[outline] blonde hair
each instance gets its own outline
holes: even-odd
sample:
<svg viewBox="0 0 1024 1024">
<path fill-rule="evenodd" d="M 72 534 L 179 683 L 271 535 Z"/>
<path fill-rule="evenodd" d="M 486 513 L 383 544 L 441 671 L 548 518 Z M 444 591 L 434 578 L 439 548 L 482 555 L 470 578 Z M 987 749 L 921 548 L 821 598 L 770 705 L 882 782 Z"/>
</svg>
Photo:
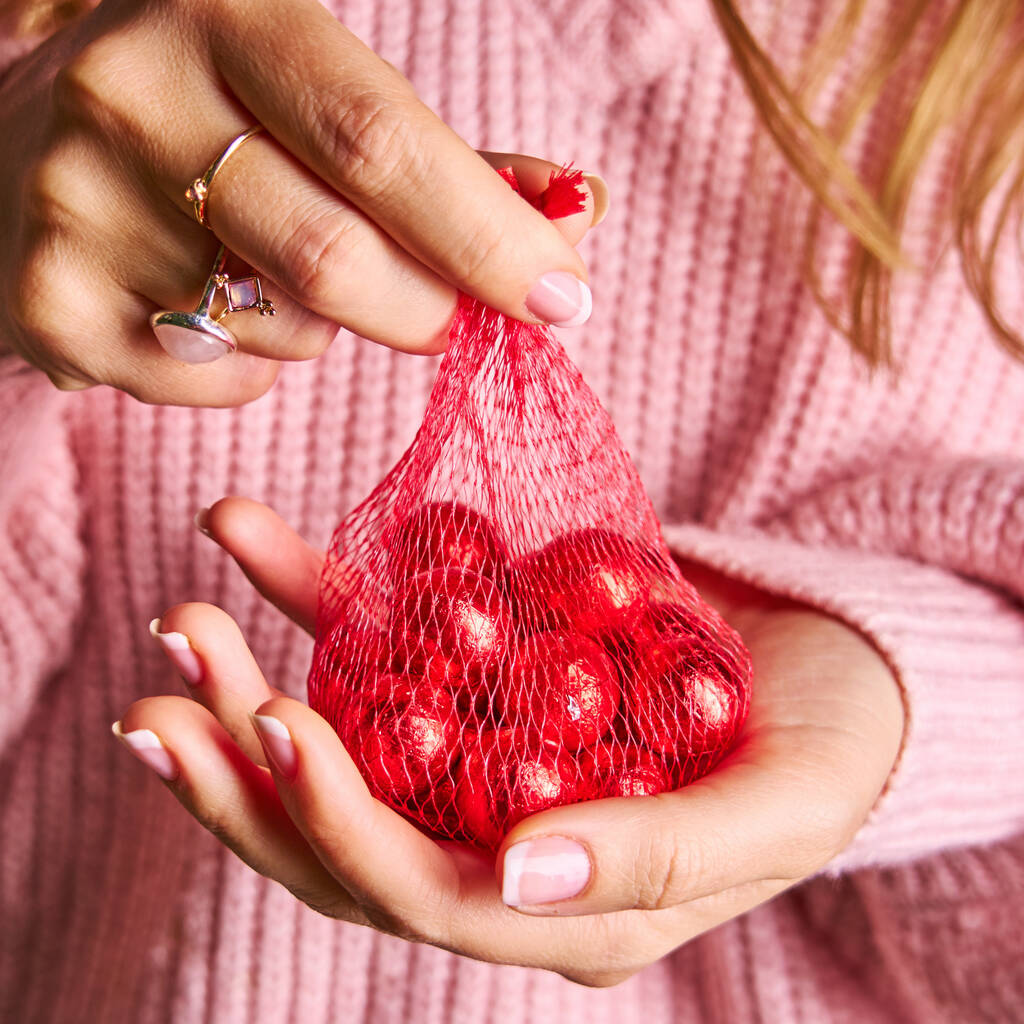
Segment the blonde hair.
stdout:
<svg viewBox="0 0 1024 1024">
<path fill-rule="evenodd" d="M 1024 358 L 1024 336 L 1002 314 L 995 283 L 996 258 L 1009 231 L 1021 233 L 1024 216 L 1024 0 L 966 0 L 944 5 L 933 0 L 907 0 L 873 38 L 827 124 L 817 124 L 806 111 L 810 101 L 863 26 L 868 0 L 847 0 L 810 49 L 797 83 L 789 83 L 751 33 L 734 0 L 710 0 L 748 90 L 769 132 L 796 174 L 810 189 L 815 201 L 807 220 L 803 249 L 805 276 L 826 313 L 872 365 L 892 363 L 889 311 L 892 271 L 907 264 L 899 246 L 905 213 L 918 172 L 935 139 L 947 128 L 956 132 L 949 237 L 959 251 L 965 281 L 980 304 L 999 342 L 1017 358 Z M 904 105 L 895 111 L 899 127 L 882 145 L 879 170 L 870 183 L 855 174 L 841 152 L 857 126 L 876 107 L 897 74 L 905 80 Z M 843 282 L 841 305 L 826 295 L 814 268 L 823 212 L 827 211 L 849 230 L 855 249 Z M 922 36 L 928 38 L 923 59 L 919 56 Z M 910 60 L 913 45 L 919 47 L 916 59 Z M 941 25 L 925 24 L 941 15 Z"/>
</svg>

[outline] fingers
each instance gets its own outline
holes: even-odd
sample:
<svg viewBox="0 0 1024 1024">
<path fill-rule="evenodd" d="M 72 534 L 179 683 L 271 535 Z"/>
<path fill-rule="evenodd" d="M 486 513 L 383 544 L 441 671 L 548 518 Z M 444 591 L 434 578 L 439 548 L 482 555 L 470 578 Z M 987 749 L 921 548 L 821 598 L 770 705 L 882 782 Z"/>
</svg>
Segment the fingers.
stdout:
<svg viewBox="0 0 1024 1024">
<path fill-rule="evenodd" d="M 575 247 L 581 242 L 589 229 L 598 225 L 606 216 L 609 205 L 609 193 L 607 183 L 598 175 L 584 171 L 585 194 L 584 199 L 584 209 L 579 212 L 550 221 L 569 244 Z M 540 194 L 548 187 L 552 174 L 559 169 L 558 165 L 533 156 L 506 152 L 480 151 L 480 156 L 495 170 L 512 167 L 522 194 L 531 199 Z"/>
<path fill-rule="evenodd" d="M 539 279 L 550 273 L 561 273 L 582 283 L 587 279 L 582 260 L 551 223 L 511 191 L 486 162 L 418 100 L 406 80 L 359 41 L 318 4 L 309 1 L 301 4 L 268 6 L 258 20 L 248 17 L 244 4 L 226 8 L 225 17 L 210 21 L 211 49 L 218 68 L 235 95 L 281 144 L 409 253 L 444 280 L 512 316 L 535 322 L 548 319 L 537 297 L 546 292 Z M 581 303 L 579 287 L 572 300 Z"/>
<path fill-rule="evenodd" d="M 263 596 L 311 635 L 315 629 L 320 574 L 323 562 L 323 553 L 313 548 L 273 511 L 261 503 L 244 498 L 231 497 L 220 500 L 202 514 L 199 527 L 234 558 L 250 581 Z"/>
<path fill-rule="evenodd" d="M 149 324 L 150 314 L 165 311 L 195 312 L 208 282 L 218 247 L 218 241 L 196 225 L 155 221 L 140 210 L 134 226 L 109 239 L 111 274 L 125 289 L 149 301 L 140 326 L 146 330 L 146 342 L 157 343 Z M 262 315 L 252 307 L 224 314 L 227 304 L 224 290 L 213 296 L 209 311 L 236 338 L 238 352 L 273 360 L 290 361 L 312 359 L 324 353 L 338 333 L 339 324 L 300 304 L 265 274 L 229 250 L 223 272 L 235 283 L 258 277 L 261 298 L 272 303 L 273 315 Z M 156 344 L 149 344 L 139 349 L 150 348 L 155 357 L 164 351 Z"/>
<path fill-rule="evenodd" d="M 452 915 L 459 902 L 459 873 L 450 855 L 393 811 L 373 798 L 330 724 L 304 704 L 281 696 L 262 705 L 252 720 L 262 740 L 283 804 L 321 862 L 354 898 L 376 927 L 412 939 L 444 945 L 450 942 Z"/>
<path fill-rule="evenodd" d="M 254 870 L 283 884 L 298 897 L 323 913 L 359 923 L 367 921 L 309 848 L 281 804 L 270 775 L 247 759 L 212 715 L 193 701 L 177 697 L 156 697 L 134 703 L 113 731 L 138 758 L 158 772 L 187 811 Z"/>
<path fill-rule="evenodd" d="M 528 192 L 541 188 L 554 165 L 517 154 L 477 154 L 417 100 L 409 84 L 311 0 L 262 8 L 255 19 L 248 5 L 222 0 L 211 4 L 103 5 L 19 93 L 3 122 L 24 145 L 11 185 L 24 201 L 6 225 L 13 242 L 0 262 L 9 301 L 2 312 L 17 350 L 65 390 L 108 383 L 146 402 L 232 407 L 259 397 L 273 384 L 280 360 L 313 358 L 325 350 L 341 325 L 390 347 L 419 352 L 441 352 L 460 288 L 521 319 L 573 324 L 586 320 L 591 302 L 582 262 L 572 247 L 599 214 L 599 191 L 588 194 L 586 211 L 552 224 L 505 185 L 487 161 L 512 164 Z M 149 316 L 160 309 L 193 311 L 209 272 L 215 240 L 193 220 L 183 192 L 237 132 L 259 120 L 269 129 L 246 143 L 218 173 L 208 211 L 217 234 L 258 274 L 278 313 L 272 318 L 239 312 L 225 323 L 239 341 L 239 354 L 192 367 L 164 353 L 149 328 Z M 170 39 L 182 60 L 154 59 L 167 53 Z"/>
<path fill-rule="evenodd" d="M 315 311 L 319 317 L 369 339 L 402 351 L 427 354 L 443 351 L 456 302 L 456 290 L 419 261 L 265 132 L 246 142 L 219 171 L 210 190 L 207 215 L 218 239 L 266 278 L 265 289 L 275 302 Z M 185 150 L 178 139 L 161 140 L 157 162 L 167 195 L 180 207 L 191 207 L 183 199 L 183 184 L 222 148 L 241 124 L 233 111 L 227 110 L 202 141 L 194 139 Z M 280 317 L 252 324 L 239 343 L 244 350 L 269 357 L 289 358 L 292 332 L 281 330 Z"/>
<path fill-rule="evenodd" d="M 456 288 L 416 258 L 362 212 L 289 154 L 265 132 L 249 140 L 217 174 L 208 205 L 211 224 L 228 247 L 270 280 L 299 309 L 315 310 L 318 315 L 359 335 L 398 350 L 428 355 L 443 351 L 456 302 Z M 238 339 L 243 350 L 268 357 L 293 358 L 296 333 L 287 328 L 294 315 L 285 304 L 286 321 L 250 319 Z M 493 167 L 513 166 L 527 196 L 543 191 L 556 164 L 514 154 L 483 154 Z M 594 196 L 588 189 L 584 211 L 552 222 L 569 245 L 576 245 L 589 228 L 596 208 Z M 180 183 L 185 174 L 186 154 L 179 151 L 166 154 L 165 186 L 175 202 L 182 203 Z M 212 131 L 206 148 L 214 152 L 228 132 L 221 125 Z M 436 216 L 438 231 L 444 226 L 444 216 Z M 409 203 L 421 203 L 423 197 L 413 196 Z M 264 201 L 268 193 L 276 198 L 272 204 Z"/>
<path fill-rule="evenodd" d="M 195 367 L 174 359 L 161 349 L 147 322 L 153 306 L 103 281 L 99 286 L 55 251 L 28 259 L 25 269 L 25 289 L 8 311 L 14 320 L 14 335 L 21 340 L 20 352 L 31 362 L 45 371 L 57 387 L 66 390 L 105 384 L 122 390 L 143 402 L 186 406 L 231 407 L 245 404 L 265 394 L 275 382 L 280 364 L 241 352 L 215 362 Z"/>
<path fill-rule="evenodd" d="M 250 760 L 265 765 L 262 747 L 253 733 L 249 715 L 261 704 L 280 692 L 268 685 L 234 620 L 220 609 L 210 604 L 190 603 L 176 606 L 150 624 L 150 633 L 189 687 L 191 696 L 209 710 Z"/>
</svg>

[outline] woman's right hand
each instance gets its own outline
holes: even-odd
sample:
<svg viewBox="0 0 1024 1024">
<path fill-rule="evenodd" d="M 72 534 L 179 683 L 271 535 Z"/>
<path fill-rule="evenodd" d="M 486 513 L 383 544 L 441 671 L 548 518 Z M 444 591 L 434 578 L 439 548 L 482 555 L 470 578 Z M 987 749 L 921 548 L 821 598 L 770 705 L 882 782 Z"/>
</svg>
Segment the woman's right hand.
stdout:
<svg viewBox="0 0 1024 1024">
<path fill-rule="evenodd" d="M 0 254 L 0 350 L 10 346 L 66 390 L 108 383 L 149 403 L 221 406 L 239 405 L 267 391 L 281 361 L 312 358 L 323 352 L 341 326 L 398 350 L 425 353 L 442 351 L 459 289 L 512 316 L 532 322 L 566 322 L 589 298 L 584 264 L 573 247 L 596 218 L 593 185 L 584 211 L 551 223 L 511 190 L 491 168 L 512 164 L 526 191 L 542 189 L 555 165 L 531 157 L 476 153 L 418 100 L 406 79 L 353 36 L 316 0 L 203 0 L 108 0 L 89 16 L 55 36 L 13 70 L 0 90 L 0 135 L 11 141 L 0 156 L 0 236 L 6 241 Z M 195 309 L 219 240 L 259 273 L 279 315 L 270 319 L 242 312 L 229 320 L 240 349 L 232 357 L 196 366 L 178 362 L 162 351 L 147 322 L 156 309 Z M 196 222 L 184 192 L 234 136 L 258 121 L 267 128 L 230 157 L 212 189 L 207 214 L 216 237 Z"/>
</svg>

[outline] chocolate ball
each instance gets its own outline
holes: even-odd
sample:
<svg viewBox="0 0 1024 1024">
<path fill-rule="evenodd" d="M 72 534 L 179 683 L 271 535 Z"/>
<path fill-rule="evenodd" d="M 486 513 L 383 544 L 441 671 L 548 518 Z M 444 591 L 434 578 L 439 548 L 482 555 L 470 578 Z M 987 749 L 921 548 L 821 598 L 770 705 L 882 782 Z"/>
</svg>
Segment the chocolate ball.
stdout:
<svg viewBox="0 0 1024 1024">
<path fill-rule="evenodd" d="M 522 728 L 571 752 L 594 743 L 609 730 L 620 702 L 620 687 L 618 673 L 612 660 L 595 641 L 560 630 L 523 638 L 513 649 L 503 672 L 496 696 L 496 707 L 508 725 Z"/>
<path fill-rule="evenodd" d="M 463 678 L 473 687 L 495 672 L 505 658 L 514 639 L 514 623 L 511 608 L 492 580 L 474 573 L 457 570 L 437 570 L 412 577 L 396 596 L 391 619 L 391 635 L 394 648 L 409 651 L 418 643 L 424 644 L 424 657 L 442 656 L 447 662 L 429 670 Z"/>
<path fill-rule="evenodd" d="M 505 549 L 495 529 L 483 515 L 457 502 L 432 502 L 420 507 L 402 523 L 397 533 L 396 548 L 400 576 L 412 576 L 441 569 L 455 569 L 475 573 L 498 582 L 503 581 L 505 574 Z"/>
<path fill-rule="evenodd" d="M 730 679 L 717 659 L 705 648 L 680 639 L 668 639 L 658 642 L 639 664 L 635 675 L 624 685 L 624 700 L 633 735 L 649 748 L 670 758 L 687 759 L 712 754 L 715 761 L 729 747 L 746 717 L 749 695 L 745 681 Z"/>
<path fill-rule="evenodd" d="M 460 820 L 460 835 L 482 847 L 495 850 L 505 834 L 517 823 L 527 817 L 553 806 L 574 802 L 580 798 L 580 773 L 577 765 L 565 752 L 533 740 L 522 730 L 504 727 L 479 733 L 474 744 L 468 744 L 456 770 L 455 801 Z"/>
<path fill-rule="evenodd" d="M 584 776 L 590 780 L 591 787 L 596 797 L 650 796 L 670 790 L 672 786 L 671 773 L 661 758 L 635 743 L 621 744 L 599 744 L 581 757 L 581 769 Z"/>
<path fill-rule="evenodd" d="M 652 559 L 637 545 L 623 536 L 604 530 L 584 530 L 560 536 L 539 552 L 520 561 L 513 569 L 512 579 L 518 615 L 536 629 L 562 629 L 599 639 L 611 634 L 620 634 L 636 626 L 647 605 L 651 574 L 647 564 Z"/>
<path fill-rule="evenodd" d="M 459 729 L 452 697 L 445 691 L 414 677 L 383 675 L 359 700 L 347 718 L 342 740 L 374 795 L 393 805 L 405 805 L 427 791 L 448 772 Z"/>
<path fill-rule="evenodd" d="M 347 710 L 367 688 L 373 686 L 376 679 L 387 667 L 387 639 L 383 631 L 368 626 L 342 622 L 317 649 L 309 692 L 310 706 L 337 730 Z"/>
</svg>

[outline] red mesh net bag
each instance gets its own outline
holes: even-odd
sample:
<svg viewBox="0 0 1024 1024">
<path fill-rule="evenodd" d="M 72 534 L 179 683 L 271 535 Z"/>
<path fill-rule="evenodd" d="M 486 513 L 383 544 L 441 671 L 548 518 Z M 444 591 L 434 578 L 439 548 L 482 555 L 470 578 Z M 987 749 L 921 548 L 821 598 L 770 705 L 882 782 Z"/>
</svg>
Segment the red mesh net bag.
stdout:
<svg viewBox="0 0 1024 1024">
<path fill-rule="evenodd" d="M 749 707 L 751 665 L 740 639 L 684 580 L 665 546 L 654 510 L 606 412 L 549 330 L 515 321 L 463 295 L 421 428 L 411 446 L 377 488 L 337 527 L 322 574 L 316 645 L 309 681 L 310 705 L 334 726 L 374 795 L 431 833 L 494 849 L 516 821 L 552 806 L 608 796 L 653 794 L 685 785 L 709 771 L 730 747 Z M 562 171 L 532 203 L 552 218 L 581 210 L 580 172 Z"/>
</svg>

